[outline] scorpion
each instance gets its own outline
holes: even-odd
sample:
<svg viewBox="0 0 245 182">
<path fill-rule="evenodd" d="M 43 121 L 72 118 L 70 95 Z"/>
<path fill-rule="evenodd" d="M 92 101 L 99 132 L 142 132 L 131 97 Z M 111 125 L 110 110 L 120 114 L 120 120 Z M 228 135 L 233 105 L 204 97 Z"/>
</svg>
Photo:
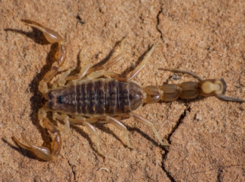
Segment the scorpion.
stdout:
<svg viewBox="0 0 245 182">
<path fill-rule="evenodd" d="M 183 99 L 187 100 L 202 97 L 214 96 L 221 100 L 239 102 L 245 102 L 245 100 L 237 98 L 229 97 L 224 95 L 227 87 L 224 79 L 208 79 L 204 80 L 192 72 L 178 69 L 158 68 L 162 70 L 183 73 L 191 75 L 199 81 L 197 82 L 184 82 L 180 84 L 170 84 L 164 83 L 160 86 L 149 86 L 143 87 L 132 79 L 143 69 L 155 48 L 159 46 L 158 44 L 153 45 L 147 52 L 142 60 L 131 72 L 125 76 L 107 70 L 108 68 L 118 62 L 122 57 L 124 53 L 123 47 L 125 38 L 119 41 L 120 53 L 115 57 L 100 65 L 94 66 L 86 60 L 85 66 L 75 75 L 70 75 L 73 69 L 69 69 L 60 74 L 61 67 L 65 60 L 66 54 L 65 44 L 63 38 L 56 32 L 40 24 L 30 20 L 23 19 L 22 21 L 26 24 L 41 31 L 49 43 L 54 44 L 58 44 L 58 49 L 55 55 L 55 60 L 50 69 L 39 83 L 38 88 L 46 101 L 45 105 L 38 111 L 38 119 L 47 130 L 51 137 L 50 147 L 41 147 L 33 145 L 23 133 L 21 135 L 26 144 L 21 143 L 15 136 L 12 137 L 13 141 L 20 147 L 31 152 L 38 158 L 45 161 L 49 161 L 55 159 L 60 153 L 62 145 L 62 130 L 51 122 L 47 115 L 50 111 L 52 114 L 52 120 L 56 120 L 64 121 L 64 132 L 69 132 L 70 128 L 70 124 L 75 125 L 82 125 L 87 127 L 89 131 L 96 139 L 95 144 L 99 153 L 102 154 L 100 147 L 100 139 L 93 125 L 95 122 L 112 123 L 115 127 L 123 131 L 127 147 L 133 148 L 129 141 L 129 133 L 126 127 L 121 120 L 131 117 L 148 126 L 153 132 L 159 143 L 163 146 L 169 146 L 169 144 L 163 142 L 158 133 L 155 127 L 150 121 L 133 112 L 144 104 L 160 102 L 168 102 Z M 58 74 L 61 76 L 51 84 L 51 80 Z"/>
</svg>

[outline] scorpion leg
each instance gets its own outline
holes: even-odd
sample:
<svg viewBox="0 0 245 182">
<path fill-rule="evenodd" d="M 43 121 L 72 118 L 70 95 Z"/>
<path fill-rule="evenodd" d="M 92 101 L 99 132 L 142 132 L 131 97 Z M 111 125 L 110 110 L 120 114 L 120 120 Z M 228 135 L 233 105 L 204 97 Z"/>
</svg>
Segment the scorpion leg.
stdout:
<svg viewBox="0 0 245 182">
<path fill-rule="evenodd" d="M 130 81 L 142 70 L 148 61 L 151 55 L 155 49 L 155 48 L 159 46 L 160 45 L 156 44 L 154 45 L 153 45 L 149 51 L 148 51 L 144 57 L 144 58 L 140 64 L 132 71 L 127 80 Z"/>
<path fill-rule="evenodd" d="M 47 99 L 47 94 L 46 94 L 48 90 L 48 86 L 47 85 L 50 80 L 54 77 L 59 70 L 59 67 L 64 63 L 65 59 L 66 52 L 64 44 L 63 39 L 58 33 L 40 24 L 30 20 L 22 19 L 23 22 L 32 27 L 36 28 L 42 32 L 47 40 L 51 43 L 58 43 L 58 50 L 55 56 L 56 60 L 57 61 L 53 63 L 50 71 L 45 74 L 44 78 L 40 81 L 39 86 L 39 90 Z"/>
<path fill-rule="evenodd" d="M 113 72 L 108 71 L 104 70 L 99 70 L 101 71 L 97 71 L 93 72 L 85 77 L 85 79 L 95 79 L 103 76 L 116 79 L 122 81 L 126 81 L 127 79 L 127 78 Z"/>
<path fill-rule="evenodd" d="M 130 116 L 134 117 L 137 121 L 143 122 L 142 123 L 147 125 L 147 126 L 151 127 L 152 130 L 158 140 L 162 146 L 169 146 L 169 144 L 163 142 L 160 137 L 154 125 L 148 120 L 142 117 L 135 113 L 131 112 L 130 115 Z"/>
<path fill-rule="evenodd" d="M 108 123 L 111 123 L 116 127 L 121 130 L 123 130 L 125 137 L 127 146 L 130 148 L 133 148 L 129 141 L 129 133 L 127 129 L 118 119 L 108 116 L 107 116 L 104 118 L 95 117 L 91 118 L 85 118 L 81 116 L 75 116 L 74 118 L 70 118 L 68 119 L 71 124 L 76 125 L 83 125 L 87 127 L 90 133 L 92 133 L 96 138 L 96 146 L 98 150 L 99 153 L 103 155 L 100 148 L 100 142 L 99 137 L 94 127 L 91 123 L 99 122 L 100 121 L 104 120 Z M 60 120 L 62 120 L 65 118 L 64 115 L 58 115 L 58 114 L 54 117 Z"/>
<path fill-rule="evenodd" d="M 55 120 L 59 120 L 64 121 L 65 125 L 65 127 L 63 128 L 59 128 L 59 130 L 67 135 L 68 133 L 69 135 L 70 129 L 70 125 L 69 116 L 66 114 L 59 114 L 55 112 L 54 114 L 53 112 L 53 116 L 52 119 Z"/>
<path fill-rule="evenodd" d="M 169 71 L 179 73 L 183 73 L 188 74 L 192 76 L 200 81 L 204 80 L 203 79 L 194 73 L 190 71 L 178 69 L 166 68 L 159 68 L 159 70 Z"/>
<path fill-rule="evenodd" d="M 119 61 L 120 61 L 123 56 L 125 53 L 124 45 L 126 38 L 125 36 L 121 41 L 120 40 L 118 44 L 120 51 L 120 53 L 114 58 L 110 60 L 104 64 L 99 66 L 95 66 L 91 68 L 88 72 L 89 73 L 96 71 L 102 70 L 106 70 L 110 68 L 110 67 L 114 65 Z"/>
<path fill-rule="evenodd" d="M 120 121 L 115 118 L 108 116 L 106 116 L 106 121 L 113 124 L 114 126 L 121 130 L 123 130 L 126 141 L 127 146 L 132 149 L 133 149 L 133 148 L 129 141 L 129 133 L 127 129 Z"/>
<path fill-rule="evenodd" d="M 46 116 L 47 115 L 45 109 L 40 109 L 39 115 L 38 115 L 40 120 L 43 121 L 43 124 L 45 127 L 49 132 L 51 136 L 52 140 L 50 149 L 46 147 L 39 147 L 32 144 L 30 142 L 22 133 L 22 136 L 23 140 L 28 144 L 26 145 L 17 140 L 17 138 L 13 136 L 13 138 L 12 138 L 16 144 L 25 149 L 31 152 L 39 158 L 43 160 L 48 161 L 55 159 L 60 153 L 62 142 L 60 133 L 56 126 L 52 124 Z"/>
<path fill-rule="evenodd" d="M 74 70 L 74 68 L 70 68 L 72 69 L 69 69 L 62 74 L 61 75 L 58 80 L 54 81 L 54 83 L 52 85 L 52 89 L 54 89 L 60 86 L 64 86 L 66 84 L 67 80 L 66 78 L 68 77 L 72 70 Z"/>
<path fill-rule="evenodd" d="M 96 136 L 96 145 L 98 149 L 99 153 L 101 153 L 100 150 L 100 144 L 98 135 L 96 131 L 92 125 L 90 124 L 93 123 L 101 121 L 105 121 L 107 123 L 111 123 L 116 127 L 121 130 L 123 130 L 125 136 L 126 142 L 126 143 L 128 147 L 133 149 L 133 148 L 129 141 L 129 133 L 126 127 L 117 119 L 109 116 L 103 117 L 101 117 L 85 118 L 78 116 L 80 117 L 75 117 L 75 119 L 71 118 L 69 119 L 71 123 L 71 124 L 78 125 L 82 125 L 80 124 L 87 126 L 89 130 L 92 134 Z"/>
<path fill-rule="evenodd" d="M 74 82 L 78 80 L 80 80 L 85 77 L 88 72 L 91 68 L 92 67 L 92 63 L 89 62 L 88 59 L 87 59 L 83 56 L 81 52 L 82 52 L 81 50 L 79 54 L 80 60 L 82 56 L 82 60 L 85 62 L 85 66 L 81 69 L 79 73 L 76 75 L 69 76 L 66 80 L 69 81 Z"/>
<path fill-rule="evenodd" d="M 216 97 L 221 100 L 235 102 L 245 102 L 245 100 L 239 98 L 235 98 L 223 95 L 217 95 L 214 97 Z"/>
<path fill-rule="evenodd" d="M 98 134 L 95 129 L 93 125 L 88 122 L 87 119 L 80 116 L 76 116 L 75 119 L 72 119 L 71 117 L 70 122 L 73 124 L 78 124 L 78 122 L 81 122 L 82 125 L 86 126 L 90 133 L 96 137 L 96 146 L 98 151 L 102 156 L 103 154 L 103 153 L 100 148 L 100 140 Z M 91 119 L 93 119 L 92 117 Z"/>
<path fill-rule="evenodd" d="M 118 119 L 108 116 L 107 115 L 104 119 L 103 117 L 101 118 L 97 117 L 91 118 L 86 118 L 79 116 L 78 116 L 74 118 L 76 119 L 70 118 L 69 120 L 71 124 L 78 125 L 82 125 L 80 124 L 87 126 L 87 127 L 92 134 L 96 136 L 96 145 L 98 149 L 98 152 L 103 155 L 103 154 L 100 149 L 100 142 L 99 137 L 95 129 L 91 123 L 99 122 L 100 121 L 104 120 L 108 123 L 111 123 L 116 127 L 121 130 L 123 130 L 125 136 L 126 142 L 126 144 L 128 147 L 133 149 L 133 148 L 129 141 L 129 133 L 127 129 Z"/>
<path fill-rule="evenodd" d="M 87 127 L 90 133 L 96 137 L 96 146 L 98 151 L 102 156 L 103 154 L 100 148 L 100 142 L 98 134 L 95 129 L 93 125 L 88 122 L 87 120 L 90 120 L 90 122 L 95 122 L 98 120 L 95 120 L 92 118 L 87 119 L 81 116 L 75 116 L 75 118 L 70 118 L 65 114 L 59 114 L 55 113 L 53 116 L 54 119 L 63 120 L 65 121 L 65 132 L 68 133 L 70 129 L 70 124 L 77 125 L 82 125 Z"/>
<path fill-rule="evenodd" d="M 98 66 L 92 67 L 92 65 L 82 54 L 80 50 L 79 56 L 81 59 L 81 56 L 83 61 L 84 59 L 85 65 L 80 71 L 77 75 L 71 76 L 68 77 L 67 80 L 71 80 L 71 82 L 73 82 L 77 80 L 81 80 L 83 78 L 88 74 L 99 71 L 106 70 L 118 62 L 123 56 L 125 52 L 124 49 L 124 43 L 126 38 L 124 37 L 119 43 L 120 51 L 119 55 L 118 55 L 114 58 L 110 60 L 103 65 L 102 66 Z"/>
</svg>

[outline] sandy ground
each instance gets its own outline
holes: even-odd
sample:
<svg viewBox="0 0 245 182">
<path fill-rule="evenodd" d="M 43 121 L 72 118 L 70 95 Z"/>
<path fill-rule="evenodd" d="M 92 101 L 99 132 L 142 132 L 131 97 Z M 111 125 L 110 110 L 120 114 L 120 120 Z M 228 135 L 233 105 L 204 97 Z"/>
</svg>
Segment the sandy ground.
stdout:
<svg viewBox="0 0 245 182">
<path fill-rule="evenodd" d="M 214 97 L 204 99 L 193 102 L 179 101 L 168 103 L 148 104 L 135 111 L 153 122 L 157 129 L 162 139 L 170 144 L 170 148 L 164 148 L 159 145 L 150 128 L 132 119 L 123 121 L 129 130 L 134 151 L 126 147 L 123 133 L 110 124 L 104 125 L 95 125 L 101 140 L 102 150 L 106 155 L 101 157 L 96 150 L 95 139 L 85 127 L 72 127 L 71 132 L 64 139 L 61 154 L 56 161 L 44 162 L 37 159 L 30 153 L 17 147 L 10 137 L 14 135 L 21 140 L 21 133 L 25 133 L 32 143 L 39 145 L 49 142 L 50 138 L 37 119 L 38 109 L 42 107 L 42 98 L 38 90 L 38 84 L 50 66 L 55 46 L 50 46 L 40 32 L 24 25 L 20 19 L 31 19 L 59 32 L 67 44 L 67 60 L 63 66 L 64 70 L 79 65 L 84 67 L 84 62 L 77 59 L 81 49 L 85 57 L 93 63 L 98 63 L 107 57 L 117 42 L 127 35 L 127 39 L 125 43 L 125 52 L 124 59 L 110 69 L 117 73 L 128 73 L 129 68 L 138 64 L 149 47 L 159 42 L 163 46 L 156 49 L 145 67 L 134 80 L 143 86 L 152 85 L 160 85 L 164 82 L 178 83 L 194 79 L 189 76 L 162 71 L 157 68 L 179 68 L 192 71 L 204 78 L 224 78 L 228 84 L 227 95 L 245 99 L 245 2 L 241 0 L 235 1 L 203 0 L 199 1 L 145 0 L 140 1 L 128 0 L 106 1 L 108 0 L 27 1 L 0 0 L 0 6 L 0 112 L 1 116 L 0 129 L 0 181 L 30 182 L 35 181 L 77 181 L 81 182 L 90 181 L 122 182 L 131 181 L 157 181 L 161 182 L 176 181 L 245 181 L 245 103 L 234 103 L 221 101 Z"/>
</svg>

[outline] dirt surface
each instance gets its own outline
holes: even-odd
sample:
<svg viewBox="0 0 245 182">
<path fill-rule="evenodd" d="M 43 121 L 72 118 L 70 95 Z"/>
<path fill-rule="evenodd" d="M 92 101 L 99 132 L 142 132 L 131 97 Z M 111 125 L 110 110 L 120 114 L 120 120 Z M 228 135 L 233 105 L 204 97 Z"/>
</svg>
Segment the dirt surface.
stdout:
<svg viewBox="0 0 245 182">
<path fill-rule="evenodd" d="M 30 153 L 17 147 L 10 137 L 14 135 L 22 141 L 21 133 L 26 134 L 28 139 L 34 144 L 40 145 L 47 144 L 50 139 L 42 125 L 37 119 L 38 109 L 42 107 L 42 98 L 38 90 L 38 84 L 49 68 L 54 55 L 55 46 L 50 46 L 39 31 L 24 25 L 20 19 L 31 19 L 59 32 L 67 44 L 67 60 L 63 66 L 64 70 L 79 65 L 84 67 L 84 61 L 78 62 L 78 54 L 81 49 L 84 56 L 93 63 L 97 63 L 105 59 L 118 41 L 127 36 L 125 44 L 125 52 L 124 59 L 110 69 L 117 73 L 128 73 L 131 67 L 138 65 L 144 53 L 154 44 L 161 42 L 162 46 L 156 49 L 145 67 L 134 80 L 144 86 L 151 85 L 160 85 L 164 82 L 177 83 L 194 79 L 189 76 L 157 70 L 160 68 L 177 68 L 193 71 L 204 79 L 213 78 L 224 78 L 228 84 L 227 95 L 245 99 L 245 1 L 221 1 L 217 0 L 209 1 L 159 1 L 145 0 L 141 1 L 129 0 L 105 1 L 107 0 L 27 1 L 0 0 L 0 7 L 0 111 L 1 116 L 0 129 L 0 181 L 13 181 L 17 182 L 26 181 L 77 181 L 81 182 L 90 181 L 115 181 L 120 182 L 133 181 L 157 181 L 161 182 L 176 181 L 245 181 L 245 103 L 234 103 L 221 101 L 214 97 L 204 99 L 193 102 L 179 101 L 168 103 L 148 104 L 135 111 L 153 122 L 163 140 L 170 143 L 170 148 L 160 147 L 150 128 L 132 119 L 128 119 L 123 121 L 130 131 L 130 140 L 135 150 L 126 147 L 123 133 L 110 124 L 104 125 L 100 124 L 95 125 L 101 140 L 102 149 L 106 157 L 100 156 L 97 151 L 94 138 L 85 127 L 72 127 L 71 131 L 68 136 L 64 137 L 61 154 L 56 161 L 44 162 L 37 159 Z"/>
</svg>

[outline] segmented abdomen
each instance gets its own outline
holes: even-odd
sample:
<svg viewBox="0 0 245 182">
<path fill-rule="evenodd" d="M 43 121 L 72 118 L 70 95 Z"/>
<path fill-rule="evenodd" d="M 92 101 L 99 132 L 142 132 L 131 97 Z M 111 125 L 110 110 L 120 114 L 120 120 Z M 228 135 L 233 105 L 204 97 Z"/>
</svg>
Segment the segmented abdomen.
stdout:
<svg viewBox="0 0 245 182">
<path fill-rule="evenodd" d="M 142 94 L 141 87 L 137 84 L 133 82 L 125 82 L 119 81 L 112 79 L 102 79 L 88 80 L 90 81 L 82 81 L 81 83 L 68 86 L 61 88 L 56 89 L 49 92 L 49 107 L 54 110 L 68 113 L 74 115 L 101 115 L 106 114 L 111 115 L 115 115 L 129 112 L 138 108 L 142 104 L 142 100 L 143 96 Z"/>
</svg>

